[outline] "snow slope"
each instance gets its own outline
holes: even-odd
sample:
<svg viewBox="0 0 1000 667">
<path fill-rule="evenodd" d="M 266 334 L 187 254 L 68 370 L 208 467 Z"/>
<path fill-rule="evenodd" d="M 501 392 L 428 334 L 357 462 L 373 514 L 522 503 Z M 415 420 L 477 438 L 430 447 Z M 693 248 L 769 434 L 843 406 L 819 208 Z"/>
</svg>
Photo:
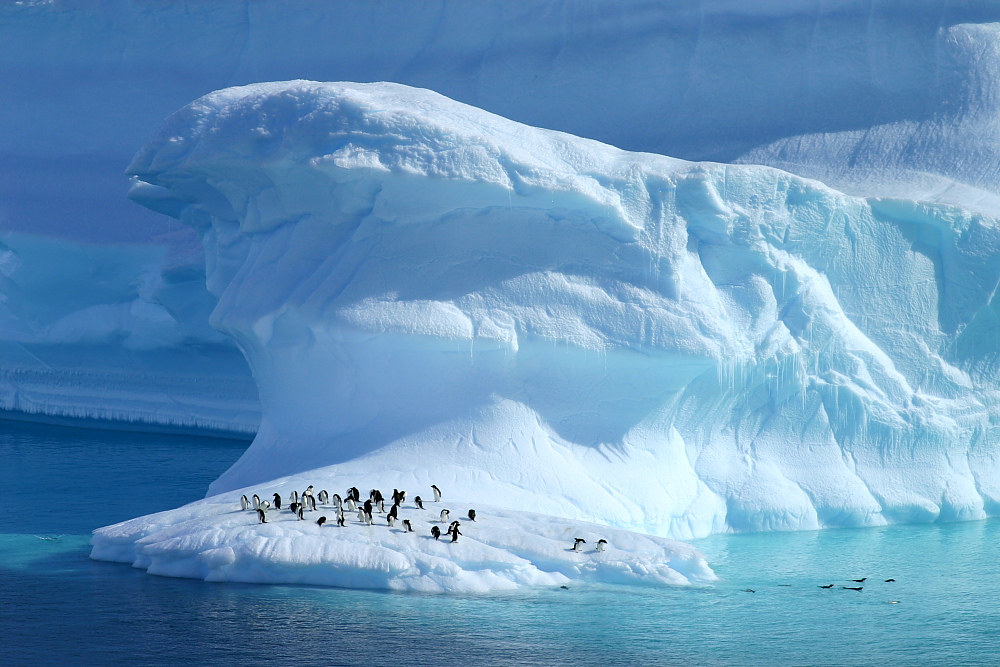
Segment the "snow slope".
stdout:
<svg viewBox="0 0 1000 667">
<path fill-rule="evenodd" d="M 792 529 L 975 518 L 997 513 L 1000 487 L 997 465 L 997 320 L 994 296 L 1000 277 L 1000 231 L 994 218 L 956 207 L 885 198 L 859 199 L 773 168 L 699 163 L 627 151 L 570 135 L 528 127 L 427 91 L 399 85 L 296 82 L 257 85 L 214 92 L 174 114 L 132 163 L 135 199 L 197 228 L 204 238 L 209 288 L 218 299 L 211 323 L 239 342 L 261 391 L 262 426 L 248 452 L 211 487 L 215 494 L 294 474 L 331 489 L 389 474 L 398 488 L 441 485 L 469 502 L 544 513 L 681 539 L 721 530 Z"/>
</svg>

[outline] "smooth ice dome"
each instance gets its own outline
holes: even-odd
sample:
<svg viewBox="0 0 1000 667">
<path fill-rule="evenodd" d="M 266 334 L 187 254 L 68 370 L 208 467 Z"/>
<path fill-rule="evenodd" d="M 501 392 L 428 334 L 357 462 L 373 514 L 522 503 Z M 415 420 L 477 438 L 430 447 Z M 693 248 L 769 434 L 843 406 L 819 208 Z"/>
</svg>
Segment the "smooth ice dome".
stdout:
<svg viewBox="0 0 1000 667">
<path fill-rule="evenodd" d="M 247 453 L 210 488 L 215 494 L 306 471 L 316 485 L 392 472 L 415 488 L 437 483 L 479 503 L 684 539 L 722 530 L 794 529 L 984 517 L 998 509 L 996 351 L 1000 234 L 995 219 L 952 206 L 886 198 L 861 199 L 772 168 L 685 162 L 521 125 L 431 92 L 400 85 L 296 82 L 233 88 L 208 95 L 173 115 L 133 162 L 133 198 L 199 229 L 205 246 L 209 290 L 219 299 L 211 322 L 241 346 L 261 392 L 262 426 Z"/>
</svg>

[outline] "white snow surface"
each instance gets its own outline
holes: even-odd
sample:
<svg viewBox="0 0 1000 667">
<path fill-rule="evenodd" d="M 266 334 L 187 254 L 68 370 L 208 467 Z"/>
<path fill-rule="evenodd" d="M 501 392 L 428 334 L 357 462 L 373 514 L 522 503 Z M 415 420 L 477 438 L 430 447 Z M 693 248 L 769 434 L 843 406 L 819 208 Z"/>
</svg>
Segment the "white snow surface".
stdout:
<svg viewBox="0 0 1000 667">
<path fill-rule="evenodd" d="M 334 506 L 319 504 L 316 511 L 305 511 L 302 522 L 287 509 L 292 490 L 305 489 L 304 478 L 286 478 L 258 488 L 242 490 L 269 500 L 275 491 L 283 495 L 283 510 L 267 510 L 267 523 L 259 523 L 255 510 L 242 511 L 238 493 L 222 494 L 172 510 L 102 528 L 94 534 L 92 558 L 129 563 L 152 574 L 218 581 L 319 585 L 442 593 L 478 593 L 510 590 L 527 586 L 559 586 L 576 582 L 651 585 L 708 584 L 717 578 L 698 551 L 684 543 L 541 514 L 476 505 L 476 521 L 467 520 L 468 504 L 444 497 L 440 503 L 431 502 L 432 489 L 424 488 L 425 510 L 416 509 L 413 490 L 400 508 L 399 521 L 390 529 L 384 513 L 373 512 L 373 525 L 362 524 L 356 512 L 345 512 L 345 527 L 337 526 Z M 446 534 L 450 521 L 460 521 L 460 539 L 453 544 Z M 449 522 L 440 522 L 440 509 L 450 508 Z M 430 527 L 438 526 L 442 533 L 440 541 L 433 540 Z M 587 540 L 578 553 L 572 550 L 575 538 Z M 608 540 L 607 550 L 596 552 L 598 539 Z M 414 532 L 406 532 L 401 520 L 410 519 Z M 320 515 L 328 520 L 322 527 L 315 522 Z"/>
<path fill-rule="evenodd" d="M 133 198 L 197 228 L 204 241 L 209 289 L 218 300 L 211 322 L 243 349 L 260 390 L 262 425 L 247 453 L 209 489 L 213 495 L 295 474 L 322 488 L 392 474 L 402 489 L 440 485 L 478 506 L 544 514 L 681 539 L 727 530 L 795 529 L 979 518 L 999 512 L 996 288 L 1000 279 L 1000 229 L 995 218 L 955 206 L 888 198 L 857 198 L 771 167 L 683 162 L 519 124 L 431 92 L 401 85 L 293 81 L 226 89 L 201 98 L 172 116 L 132 163 Z"/>
</svg>

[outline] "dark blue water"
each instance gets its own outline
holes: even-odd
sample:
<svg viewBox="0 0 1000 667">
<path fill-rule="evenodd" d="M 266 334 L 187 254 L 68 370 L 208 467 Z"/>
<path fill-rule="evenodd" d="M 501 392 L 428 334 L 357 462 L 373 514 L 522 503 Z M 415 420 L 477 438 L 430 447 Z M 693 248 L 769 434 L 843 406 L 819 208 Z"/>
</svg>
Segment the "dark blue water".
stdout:
<svg viewBox="0 0 1000 667">
<path fill-rule="evenodd" d="M 776 667 L 796 665 L 1000 665 L 1000 521 L 743 536 L 718 536 L 697 542 L 723 580 L 712 588 L 648 590 L 622 587 L 581 587 L 487 596 L 438 596 L 298 587 L 218 584 L 154 577 L 126 566 L 88 560 L 91 529 L 148 512 L 168 509 L 202 496 L 209 482 L 238 457 L 246 443 L 200 438 L 75 430 L 0 422 L 0 665 L 753 665 Z M 850 578 L 868 577 L 861 592 L 840 589 Z"/>
</svg>

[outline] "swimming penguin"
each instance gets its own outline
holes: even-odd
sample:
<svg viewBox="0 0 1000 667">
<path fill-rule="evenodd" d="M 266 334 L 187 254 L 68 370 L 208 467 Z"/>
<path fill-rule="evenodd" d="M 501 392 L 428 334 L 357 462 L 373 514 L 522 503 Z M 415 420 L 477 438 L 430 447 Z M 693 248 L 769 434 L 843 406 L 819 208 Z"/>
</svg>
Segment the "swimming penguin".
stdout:
<svg viewBox="0 0 1000 667">
<path fill-rule="evenodd" d="M 434 538 L 435 540 L 439 540 L 440 536 L 441 536 L 441 532 L 439 527 L 435 525 L 436 526 L 432 526 L 431 530 L 431 534 Z"/>
<path fill-rule="evenodd" d="M 599 552 L 603 552 L 606 548 L 607 542 L 605 539 L 600 539 L 597 544 L 596 550 Z"/>
<path fill-rule="evenodd" d="M 469 520 L 475 522 L 476 512 L 474 509 L 470 509 L 468 512 L 468 516 Z"/>
<path fill-rule="evenodd" d="M 338 508 L 337 513 L 337 524 L 342 527 L 345 526 L 345 518 L 344 514 L 342 510 Z"/>
<path fill-rule="evenodd" d="M 280 494 L 276 493 L 273 494 L 274 505 L 275 509 L 280 510 L 281 508 L 281 498 Z"/>
<path fill-rule="evenodd" d="M 394 515 L 390 514 L 386 516 L 387 523 L 390 528 L 394 526 L 394 525 L 396 518 Z"/>
<path fill-rule="evenodd" d="M 434 502 L 440 502 L 442 494 L 439 488 L 435 485 L 431 485 L 433 492 L 434 498 Z"/>
<path fill-rule="evenodd" d="M 422 510 L 424 509 L 421 497 L 419 496 L 415 496 L 414 500 L 417 507 L 417 508 Z"/>
<path fill-rule="evenodd" d="M 245 494 L 241 496 L 241 507 L 244 512 L 250 508 L 250 502 Z"/>
<path fill-rule="evenodd" d="M 445 509 L 441 510 L 440 517 L 440 522 L 443 523 L 447 523 L 449 518 L 449 510 Z"/>
<path fill-rule="evenodd" d="M 252 499 L 254 509 L 259 509 L 260 505 L 260 499 L 258 495 L 257 494 L 253 494 Z"/>
<path fill-rule="evenodd" d="M 895 579 L 891 578 L 885 580 L 885 583 L 891 583 L 896 581 Z"/>
<path fill-rule="evenodd" d="M 820 585 L 819 587 L 823 589 L 832 589 L 834 586 L 834 584 L 830 584 L 828 585 Z"/>
<path fill-rule="evenodd" d="M 299 503 L 297 509 L 297 519 L 300 520 L 304 520 L 304 507 L 302 503 Z"/>
<path fill-rule="evenodd" d="M 452 539 L 451 542 L 454 543 L 458 541 L 458 537 L 462 534 L 457 525 L 451 532 Z"/>
<path fill-rule="evenodd" d="M 321 515 L 317 521 L 317 525 L 321 527 L 326 521 L 326 517 Z"/>
<path fill-rule="evenodd" d="M 866 581 L 867 577 L 863 577 L 865 578 L 857 579 L 856 579 L 849 580 L 857 583 L 862 583 Z"/>
<path fill-rule="evenodd" d="M 847 590 L 862 591 L 864 587 L 846 587 L 842 586 L 841 588 Z"/>
<path fill-rule="evenodd" d="M 329 493 L 325 490 L 321 490 L 318 496 L 319 502 L 324 504 L 329 501 Z"/>
<path fill-rule="evenodd" d="M 257 511 L 259 523 L 266 523 L 266 514 L 264 509 L 258 507 L 256 510 Z"/>
<path fill-rule="evenodd" d="M 414 532 L 410 521 L 411 520 L 405 519 L 401 522 L 406 532 Z"/>
<path fill-rule="evenodd" d="M 452 531 L 457 529 L 460 525 L 459 521 L 455 520 L 457 521 L 452 521 L 447 532 L 450 534 Z"/>
<path fill-rule="evenodd" d="M 574 543 L 572 550 L 576 552 L 580 552 L 580 548 L 581 544 L 585 544 L 587 542 L 581 538 L 575 538 Z"/>
<path fill-rule="evenodd" d="M 332 503 L 335 508 L 339 509 L 343 506 L 343 502 L 339 494 L 334 494 L 332 498 Z"/>
</svg>

